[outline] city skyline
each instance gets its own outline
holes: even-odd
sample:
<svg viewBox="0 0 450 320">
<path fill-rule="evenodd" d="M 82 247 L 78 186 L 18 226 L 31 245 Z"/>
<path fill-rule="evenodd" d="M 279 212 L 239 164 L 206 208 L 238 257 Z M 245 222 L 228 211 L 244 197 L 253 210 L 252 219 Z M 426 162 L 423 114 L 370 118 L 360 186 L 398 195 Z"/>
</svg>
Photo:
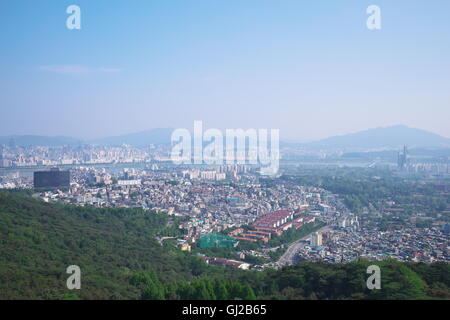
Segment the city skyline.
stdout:
<svg viewBox="0 0 450 320">
<path fill-rule="evenodd" d="M 202 120 L 211 128 L 279 128 L 284 139 L 309 141 L 373 128 L 402 124 L 427 130 L 450 138 L 450 130 L 447 124 L 450 76 L 448 72 L 450 47 L 447 41 L 450 31 L 450 23 L 446 17 L 450 4 L 439 1 L 423 3 L 376 1 L 336 1 L 308 3 L 290 0 L 277 5 L 268 1 L 187 2 L 173 1 L 169 3 L 136 1 L 131 5 L 124 2 L 61 1 L 57 6 L 51 0 L 37 3 L 5 2 L 0 3 L 0 33 L 4 48 L 0 54 L 0 75 L 2 114 L 0 121 L 0 136 L 17 135 L 73 136 L 84 139 L 111 136 L 143 131 L 153 128 L 190 128 L 194 120 Z M 66 8 L 73 3 L 81 7 L 81 30 L 67 30 L 66 25 Z M 367 30 L 367 7 L 373 4 L 380 6 L 382 15 L 382 30 Z"/>
</svg>

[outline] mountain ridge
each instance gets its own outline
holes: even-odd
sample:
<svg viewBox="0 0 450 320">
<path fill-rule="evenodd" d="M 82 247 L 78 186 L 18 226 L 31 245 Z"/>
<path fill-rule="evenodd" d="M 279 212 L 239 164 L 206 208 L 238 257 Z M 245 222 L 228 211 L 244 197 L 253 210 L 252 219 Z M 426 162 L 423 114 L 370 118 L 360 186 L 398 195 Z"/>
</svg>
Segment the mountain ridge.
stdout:
<svg viewBox="0 0 450 320">
<path fill-rule="evenodd" d="M 79 145 L 84 143 L 82 139 L 72 137 L 62 136 L 53 136 L 31 135 L 10 135 L 6 136 L 0 136 L 0 145 L 5 144 L 23 146 L 52 146 L 75 145 Z"/>
<path fill-rule="evenodd" d="M 430 147 L 434 147 L 445 148 L 450 147 L 450 139 L 429 131 L 405 126 L 406 125 L 394 125 L 396 126 L 379 127 L 342 135 L 332 136 L 324 139 L 308 142 L 290 142 L 282 140 L 281 143 L 286 146 L 297 146 L 306 149 L 328 149 L 346 151 L 379 150 L 385 150 L 402 148 L 405 145 L 411 148 Z M 169 128 L 157 128 L 153 129 L 127 134 L 94 139 L 89 139 L 85 140 L 72 137 L 58 136 L 21 135 L 0 136 L 0 144 L 7 144 L 14 140 L 15 145 L 28 146 L 55 146 L 88 144 L 116 146 L 126 144 L 140 147 L 152 144 L 170 144 L 171 133 L 175 129 Z"/>
<path fill-rule="evenodd" d="M 432 132 L 420 129 L 408 127 L 404 125 L 394 125 L 396 126 L 379 127 L 353 133 L 335 136 L 307 143 L 302 145 L 303 147 L 316 149 L 321 148 L 325 149 L 329 148 L 334 149 L 358 150 L 367 149 L 397 149 L 405 145 L 412 148 L 423 147 L 450 147 L 450 139 L 439 135 Z"/>
</svg>

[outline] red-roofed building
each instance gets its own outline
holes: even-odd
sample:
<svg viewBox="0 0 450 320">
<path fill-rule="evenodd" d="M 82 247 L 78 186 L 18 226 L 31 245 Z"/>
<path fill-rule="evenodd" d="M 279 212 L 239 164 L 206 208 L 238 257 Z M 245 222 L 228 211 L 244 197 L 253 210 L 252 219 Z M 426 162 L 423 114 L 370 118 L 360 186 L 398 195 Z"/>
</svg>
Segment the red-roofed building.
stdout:
<svg viewBox="0 0 450 320">
<path fill-rule="evenodd" d="M 252 226 L 256 228 L 259 227 L 277 228 L 289 221 L 293 219 L 293 212 L 289 210 L 279 210 L 267 214 L 262 217 L 258 218 L 253 224 Z"/>
</svg>

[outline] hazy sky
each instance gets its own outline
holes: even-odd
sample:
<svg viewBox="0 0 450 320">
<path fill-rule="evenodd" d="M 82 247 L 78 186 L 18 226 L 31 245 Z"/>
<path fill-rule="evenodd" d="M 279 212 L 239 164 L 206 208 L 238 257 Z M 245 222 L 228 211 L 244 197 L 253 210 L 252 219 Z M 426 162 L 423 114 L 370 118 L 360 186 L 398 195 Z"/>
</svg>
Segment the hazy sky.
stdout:
<svg viewBox="0 0 450 320">
<path fill-rule="evenodd" d="M 194 120 L 202 120 L 206 128 L 280 128 L 282 138 L 315 139 L 382 126 L 401 124 L 429 130 L 450 138 L 450 0 L 370 0 L 130 0 L 41 0 L 37 1 L 0 0 L 0 135 L 21 134 L 62 135 L 91 138 L 135 132 L 158 127 L 192 128 Z M 374 31 L 366 29 L 367 7 L 373 4 L 381 6 L 382 29 Z M 66 25 L 66 9 L 71 3 L 81 7 L 81 30 L 67 30 Z"/>
</svg>

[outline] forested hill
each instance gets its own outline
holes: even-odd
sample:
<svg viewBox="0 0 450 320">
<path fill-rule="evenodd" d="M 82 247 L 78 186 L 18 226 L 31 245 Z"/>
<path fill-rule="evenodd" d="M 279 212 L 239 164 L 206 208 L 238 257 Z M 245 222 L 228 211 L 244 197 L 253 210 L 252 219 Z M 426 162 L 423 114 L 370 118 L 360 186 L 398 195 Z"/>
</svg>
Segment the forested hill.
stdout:
<svg viewBox="0 0 450 320">
<path fill-rule="evenodd" d="M 66 286 L 66 281 L 69 276 L 66 272 L 66 268 L 71 265 L 77 265 L 81 268 L 82 278 L 82 290 L 77 291 L 78 296 L 88 299 L 139 298 L 141 294 L 136 287 L 129 284 L 129 280 L 133 272 L 154 270 L 165 280 L 187 280 L 192 272 L 184 256 L 160 246 L 153 236 L 166 225 L 167 217 L 137 209 L 100 209 L 57 204 L 50 204 L 19 193 L 0 192 L 0 299 L 18 298 L 33 299 L 59 299 L 70 293 Z"/>
<path fill-rule="evenodd" d="M 438 263 L 430 265 L 390 261 L 376 262 L 381 268 L 382 289 L 370 291 L 366 288 L 367 267 L 374 262 L 364 261 L 343 264 L 303 263 L 277 271 L 271 270 L 260 272 L 208 266 L 201 260 L 168 244 L 163 247 L 154 239 L 158 232 L 176 232 L 165 228 L 168 217 L 139 209 L 100 209 L 59 204 L 49 204 L 22 193 L 12 192 L 0 192 L 0 299 L 66 299 L 70 298 L 93 299 L 406 299 L 450 298 L 450 264 Z M 81 269 L 81 290 L 69 291 L 66 287 L 66 268 L 70 265 L 78 265 Z"/>
</svg>

